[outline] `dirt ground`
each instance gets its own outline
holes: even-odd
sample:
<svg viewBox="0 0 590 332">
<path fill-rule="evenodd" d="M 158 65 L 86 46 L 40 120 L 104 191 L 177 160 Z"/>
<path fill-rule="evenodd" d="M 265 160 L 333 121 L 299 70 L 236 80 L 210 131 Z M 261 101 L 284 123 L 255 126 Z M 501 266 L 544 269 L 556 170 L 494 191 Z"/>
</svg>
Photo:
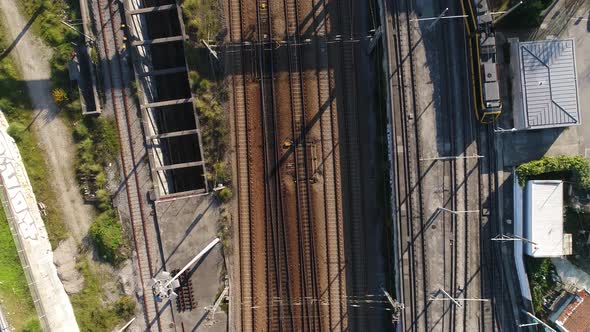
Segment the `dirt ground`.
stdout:
<svg viewBox="0 0 590 332">
<path fill-rule="evenodd" d="M 52 171 L 51 181 L 60 200 L 60 208 L 70 233 L 78 244 L 86 235 L 94 214 L 92 206 L 85 205 L 76 182 L 73 169 L 75 153 L 75 146 L 69 129 L 58 116 L 58 110 L 51 97 L 50 67 L 49 62 L 52 53 L 50 49 L 30 31 L 21 36 L 12 52 L 12 56 L 17 64 L 23 78 L 26 82 L 34 108 L 34 120 L 33 127 L 37 134 L 41 145 Z M 9 38 L 16 40 L 27 23 L 26 18 L 21 15 L 14 0 L 10 0 L 0 0 L 0 6 Z"/>
<path fill-rule="evenodd" d="M 79 190 L 74 171 L 75 156 L 76 150 L 70 130 L 58 115 L 59 110 L 51 98 L 50 66 L 49 61 L 53 52 L 38 37 L 34 36 L 30 28 L 26 33 L 19 37 L 19 35 L 27 23 L 27 18 L 21 14 L 14 1 L 8 0 L 0 0 L 0 8 L 9 39 L 19 39 L 11 54 L 17 65 L 22 77 L 26 82 L 29 94 L 34 107 L 34 112 L 32 128 L 35 130 L 45 157 L 51 170 L 51 183 L 58 197 L 63 219 L 74 242 L 68 241 L 65 245 L 67 249 L 57 250 L 54 257 L 58 268 L 60 278 L 66 282 L 66 290 L 71 294 L 80 290 L 83 284 L 72 281 L 81 277 L 75 267 L 77 248 L 84 240 L 87 234 L 95 213 L 93 206 L 85 204 Z M 132 280 L 132 271 L 124 266 L 115 272 L 110 265 L 93 261 L 101 273 L 117 274 L 117 278 L 105 284 L 108 289 L 117 288 L 117 283 L 121 283 L 125 289 L 126 281 Z M 125 293 L 132 293 L 126 288 Z M 107 291 L 113 294 L 117 291 Z"/>
</svg>

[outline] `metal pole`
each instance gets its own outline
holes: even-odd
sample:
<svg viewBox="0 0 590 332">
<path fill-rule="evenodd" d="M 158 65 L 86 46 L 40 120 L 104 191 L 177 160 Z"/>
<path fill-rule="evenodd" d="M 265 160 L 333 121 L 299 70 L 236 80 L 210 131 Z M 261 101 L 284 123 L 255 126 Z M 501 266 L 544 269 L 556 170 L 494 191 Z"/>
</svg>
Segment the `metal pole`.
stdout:
<svg viewBox="0 0 590 332">
<path fill-rule="evenodd" d="M 118 332 L 122 332 L 133 323 L 136 318 L 135 316 L 134 318 L 133 318 L 122 327 Z"/>
<path fill-rule="evenodd" d="M 220 238 L 216 238 L 210 243 L 200 252 L 187 264 L 171 279 L 163 286 L 164 288 L 168 286 L 175 280 L 186 270 L 193 264 L 197 261 L 205 254 L 210 250 L 218 243 L 220 242 Z"/>
<path fill-rule="evenodd" d="M 456 298 L 453 300 L 460 301 L 471 301 L 484 302 L 488 302 L 491 300 L 489 299 L 471 298 Z M 446 298 L 430 298 L 430 301 L 450 301 L 450 299 Z"/>
<path fill-rule="evenodd" d="M 556 331 L 544 322 L 532 314 L 522 309 L 520 310 L 535 321 L 541 324 L 546 328 L 553 332 L 558 332 Z"/>
<path fill-rule="evenodd" d="M 444 290 L 441 288 L 438 289 L 453 302 L 456 306 L 461 307 L 463 306 L 451 296 Z"/>
<path fill-rule="evenodd" d="M 208 43 L 203 39 L 202 38 L 202 43 L 204 44 L 211 54 L 215 59 L 219 60 L 216 50 L 215 52 Z"/>
<path fill-rule="evenodd" d="M 447 19 L 464 18 L 469 16 L 467 15 L 454 15 L 452 16 L 434 17 L 423 18 L 413 19 L 410 21 L 427 21 L 432 20 Z"/>
<path fill-rule="evenodd" d="M 449 9 L 447 6 L 441 13 L 435 20 L 435 21 L 431 23 L 431 25 L 427 28 L 428 30 L 432 28 L 443 16 L 445 16 Z"/>
<path fill-rule="evenodd" d="M 537 246 L 538 244 L 526 238 L 519 236 L 511 234 L 500 234 L 490 240 L 495 241 L 523 241 L 531 244 Z"/>
<path fill-rule="evenodd" d="M 470 156 L 448 156 L 436 157 L 424 158 L 420 158 L 420 161 L 442 160 L 449 160 L 466 159 L 483 158 L 486 156 L 477 155 L 474 155 Z"/>
<path fill-rule="evenodd" d="M 63 20 L 60 22 L 69 28 L 79 33 L 87 38 L 92 42 L 94 43 L 95 41 L 95 39 L 85 34 L 81 31 L 76 28 Z"/>
<path fill-rule="evenodd" d="M 523 4 L 523 1 L 521 1 L 514 6 L 508 10 L 504 12 L 503 13 L 501 16 L 497 17 L 494 21 L 494 23 L 496 23 L 505 17 L 518 7 Z M 494 14 L 493 12 L 492 14 Z"/>
<path fill-rule="evenodd" d="M 478 213 L 481 211 L 479 210 L 452 210 L 442 207 L 440 207 L 436 208 L 456 215 L 460 213 Z"/>
</svg>

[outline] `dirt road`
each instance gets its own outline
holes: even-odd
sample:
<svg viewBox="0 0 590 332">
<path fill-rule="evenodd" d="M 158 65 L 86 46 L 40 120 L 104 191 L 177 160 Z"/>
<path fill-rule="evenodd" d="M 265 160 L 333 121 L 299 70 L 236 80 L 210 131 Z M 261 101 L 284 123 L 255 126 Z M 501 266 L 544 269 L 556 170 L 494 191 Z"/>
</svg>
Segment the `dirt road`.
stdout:
<svg viewBox="0 0 590 332">
<path fill-rule="evenodd" d="M 63 215 L 69 231 L 78 244 L 87 233 L 93 216 L 93 206 L 85 205 L 77 185 L 74 173 L 74 166 L 75 146 L 69 129 L 57 115 L 58 110 L 51 97 L 50 74 L 50 64 L 51 50 L 28 29 L 21 37 L 19 35 L 28 22 L 20 13 L 14 0 L 0 0 L 0 10 L 9 41 L 20 38 L 11 53 L 21 73 L 22 78 L 26 81 L 30 97 L 34 107 L 34 122 L 33 126 L 50 167 L 51 181 L 57 195 Z"/>
</svg>

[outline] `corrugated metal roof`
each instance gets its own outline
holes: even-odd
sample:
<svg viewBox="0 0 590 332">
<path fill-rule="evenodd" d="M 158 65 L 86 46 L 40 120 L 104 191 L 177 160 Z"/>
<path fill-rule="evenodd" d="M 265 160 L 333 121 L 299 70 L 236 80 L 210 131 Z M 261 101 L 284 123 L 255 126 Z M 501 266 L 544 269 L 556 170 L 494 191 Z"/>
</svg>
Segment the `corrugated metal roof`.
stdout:
<svg viewBox="0 0 590 332">
<path fill-rule="evenodd" d="M 548 40 L 523 42 L 519 43 L 519 53 L 521 65 L 521 82 L 524 106 L 527 122 L 527 127 L 548 127 L 580 124 L 577 90 L 577 83 L 574 53 L 574 40 L 568 40 Z"/>
</svg>

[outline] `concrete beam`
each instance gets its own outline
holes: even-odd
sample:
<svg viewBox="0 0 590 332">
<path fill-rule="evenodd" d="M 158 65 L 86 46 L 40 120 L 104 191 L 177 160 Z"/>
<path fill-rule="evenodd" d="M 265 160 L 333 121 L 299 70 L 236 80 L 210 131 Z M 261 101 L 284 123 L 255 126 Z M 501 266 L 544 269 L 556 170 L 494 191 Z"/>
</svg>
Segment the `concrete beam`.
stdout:
<svg viewBox="0 0 590 332">
<path fill-rule="evenodd" d="M 135 15 L 149 13 L 160 11 L 169 10 L 173 9 L 177 7 L 176 4 L 168 4 L 170 5 L 165 5 L 150 7 L 137 9 L 128 11 L 129 15 Z"/>
<path fill-rule="evenodd" d="M 205 165 L 203 161 L 196 161 L 194 162 L 190 162 L 175 164 L 155 167 L 156 171 L 164 171 L 178 169 L 183 168 L 187 168 Z"/>
<path fill-rule="evenodd" d="M 181 41 L 182 41 L 188 38 L 184 35 L 178 35 L 180 36 L 167 37 L 151 39 L 152 40 L 137 40 L 132 42 L 132 46 L 143 46 L 170 42 Z"/>
<path fill-rule="evenodd" d="M 172 67 L 174 68 L 169 68 L 157 70 L 153 70 L 146 72 L 138 73 L 138 76 L 141 77 L 155 76 L 162 75 L 172 74 L 185 72 L 187 71 L 187 67 Z"/>
<path fill-rule="evenodd" d="M 171 100 L 156 102 L 144 104 L 140 105 L 142 109 L 153 108 L 167 106 L 184 104 L 188 103 L 192 103 L 193 100 L 191 96 L 191 98 L 187 98 Z"/>
<path fill-rule="evenodd" d="M 156 139 L 169 138 L 174 137 L 185 136 L 194 134 L 198 134 L 198 129 L 190 129 L 192 130 L 188 130 L 173 132 L 161 134 L 148 136 L 148 139 L 152 140 Z"/>
</svg>

